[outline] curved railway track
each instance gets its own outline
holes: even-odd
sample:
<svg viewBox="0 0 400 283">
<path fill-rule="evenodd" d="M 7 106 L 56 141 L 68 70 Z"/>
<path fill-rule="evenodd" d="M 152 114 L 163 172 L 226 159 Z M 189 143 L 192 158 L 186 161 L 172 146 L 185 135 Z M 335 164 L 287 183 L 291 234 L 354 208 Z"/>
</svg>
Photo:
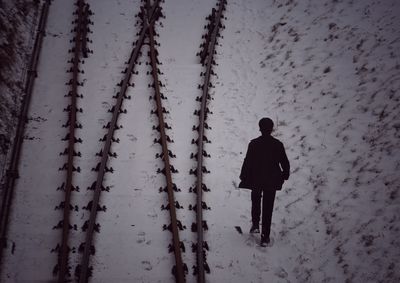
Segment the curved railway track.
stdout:
<svg viewBox="0 0 400 283">
<path fill-rule="evenodd" d="M 207 116 L 210 112 L 207 106 L 208 102 L 211 98 L 209 94 L 209 90 L 212 86 L 210 81 L 213 74 L 212 66 L 216 64 L 214 58 L 215 50 L 220 30 L 223 27 L 221 23 L 226 4 L 226 0 L 220 0 L 217 4 L 217 9 L 213 9 L 211 14 L 208 18 L 209 22 L 207 26 L 207 34 L 204 36 L 205 40 L 201 46 L 204 49 L 198 54 L 200 57 L 200 61 L 205 68 L 203 85 L 198 87 L 202 90 L 202 96 L 196 100 L 200 100 L 200 109 L 194 112 L 199 116 L 199 125 L 192 128 L 198 131 L 198 136 L 197 140 L 192 142 L 197 143 L 198 149 L 197 154 L 193 155 L 197 160 L 197 166 L 195 170 L 191 170 L 192 174 L 196 175 L 196 184 L 193 190 L 197 195 L 197 200 L 194 209 L 196 212 L 196 222 L 191 229 L 197 232 L 197 242 L 194 246 L 196 253 L 196 260 L 197 266 L 194 267 L 194 273 L 197 274 L 197 282 L 205 282 L 205 272 L 211 272 L 206 260 L 206 250 L 208 250 L 208 245 L 203 236 L 204 230 L 208 229 L 206 221 L 203 220 L 203 209 L 210 209 L 203 200 L 203 191 L 209 190 L 203 182 L 203 173 L 209 173 L 203 162 L 203 157 L 210 157 L 204 149 L 204 144 L 210 141 L 205 137 L 205 130 L 209 127 L 206 122 Z"/>
<path fill-rule="evenodd" d="M 68 257 L 70 249 L 68 245 L 69 232 L 70 228 L 71 197 L 72 191 L 77 189 L 73 185 L 73 172 L 80 169 L 74 167 L 74 157 L 81 154 L 75 150 L 75 143 L 80 142 L 80 139 L 76 137 L 76 128 L 82 127 L 77 121 L 77 112 L 81 111 L 77 108 L 77 101 L 80 96 L 78 92 L 79 81 L 80 67 L 83 57 L 87 57 L 87 39 L 88 27 L 89 7 L 84 0 L 78 0 L 76 3 L 77 7 L 75 25 L 75 35 L 73 39 L 74 45 L 72 50 L 73 58 L 69 61 L 72 65 L 70 70 L 71 74 L 71 79 L 68 83 L 71 89 L 67 95 L 71 98 L 70 103 L 66 109 L 69 113 L 67 122 L 65 126 L 69 129 L 68 133 L 65 139 L 69 141 L 66 149 L 62 154 L 67 155 L 67 162 L 63 167 L 67 170 L 65 183 L 61 186 L 66 194 L 62 205 L 63 209 L 63 219 L 60 226 L 62 225 L 62 240 L 59 252 L 59 256 L 58 263 L 55 269 L 58 270 L 58 282 L 65 282 L 67 275 L 70 275 L 68 264 Z"/>
<path fill-rule="evenodd" d="M 89 265 L 90 257 L 94 252 L 94 248 L 92 244 L 94 233 L 96 229 L 96 218 L 99 204 L 100 196 L 103 186 L 103 181 L 105 173 L 109 171 L 107 164 L 109 160 L 109 156 L 113 156 L 110 151 L 114 138 L 115 130 L 119 128 L 117 124 L 119 115 L 123 113 L 122 108 L 124 98 L 127 98 L 126 93 L 141 49 L 147 36 L 149 41 L 150 51 L 150 59 L 151 63 L 154 89 L 154 98 L 156 102 L 156 111 L 159 121 L 160 143 L 162 147 L 162 152 L 161 156 L 166 167 L 162 171 L 166 177 L 167 185 L 166 190 L 168 194 L 169 209 L 170 213 L 173 242 L 172 246 L 175 254 L 175 260 L 176 264 L 173 270 L 177 282 L 185 282 L 185 266 L 182 261 L 182 257 L 180 251 L 182 244 L 179 239 L 178 226 L 178 222 L 176 218 L 174 191 L 175 186 L 172 182 L 171 171 L 171 166 L 169 160 L 168 137 L 164 131 L 167 127 L 163 116 L 164 114 L 161 100 L 160 83 L 158 79 L 158 73 L 154 34 L 154 24 L 161 15 L 160 1 L 157 0 L 152 3 L 148 1 L 141 8 L 140 16 L 142 25 L 138 38 L 131 53 L 125 73 L 125 76 L 119 85 L 120 89 L 116 96 L 116 102 L 112 109 L 112 116 L 111 120 L 106 126 L 108 132 L 103 140 L 105 141 L 101 153 L 101 161 L 96 167 L 98 173 L 96 181 L 93 185 L 94 190 L 93 199 L 90 203 L 90 217 L 87 223 L 87 227 L 85 241 L 83 245 L 83 254 L 81 262 L 77 269 L 78 271 L 79 282 L 87 282 L 91 272 L 91 269 Z"/>
</svg>

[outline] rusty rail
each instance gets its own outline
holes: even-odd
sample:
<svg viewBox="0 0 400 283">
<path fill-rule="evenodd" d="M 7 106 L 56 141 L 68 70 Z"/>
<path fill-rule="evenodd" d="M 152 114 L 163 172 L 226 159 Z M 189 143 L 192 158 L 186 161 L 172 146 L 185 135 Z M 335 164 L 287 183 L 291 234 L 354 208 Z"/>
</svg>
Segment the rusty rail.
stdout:
<svg viewBox="0 0 400 283">
<path fill-rule="evenodd" d="M 68 273 L 68 267 L 69 249 L 68 244 L 70 224 L 70 213 L 71 193 L 73 189 L 73 180 L 75 148 L 76 137 L 75 136 L 75 130 L 77 122 L 77 103 L 79 79 L 79 72 L 80 60 L 83 55 L 82 48 L 84 39 L 82 35 L 86 36 L 85 31 L 86 30 L 84 20 L 85 4 L 84 0 L 78 0 L 77 3 L 78 8 L 77 13 L 78 16 L 75 31 L 76 31 L 75 38 L 75 45 L 73 50 L 72 67 L 72 77 L 70 81 L 71 87 L 69 94 L 71 97 L 71 101 L 69 107 L 69 118 L 67 123 L 69 123 L 69 132 L 67 152 L 68 155 L 66 169 L 67 169 L 65 185 L 64 189 L 65 193 L 62 228 L 62 239 L 58 262 L 59 273 L 58 274 L 58 282 L 60 283 L 65 282 Z"/>
<path fill-rule="evenodd" d="M 85 240 L 82 260 L 80 266 L 79 282 L 84 283 L 88 281 L 89 273 L 89 262 L 93 237 L 98 206 L 106 167 L 113 137 L 117 124 L 118 119 L 125 94 L 129 85 L 130 78 L 136 64 L 137 59 L 145 38 L 147 30 L 154 24 L 155 20 L 156 8 L 158 4 L 158 0 L 152 7 L 150 14 L 151 16 L 149 22 L 145 21 L 140 33 L 139 37 L 131 53 L 126 74 L 121 84 L 120 92 L 117 95 L 117 99 L 113 112 L 111 121 L 102 152 L 102 156 L 98 173 L 95 185 L 88 227 Z"/>
<path fill-rule="evenodd" d="M 217 36 L 223 11 L 225 6 L 225 0 L 221 0 L 219 3 L 219 8 L 217 13 L 212 12 L 210 27 L 213 32 L 209 32 L 210 38 L 206 38 L 206 45 L 204 50 L 208 52 L 201 52 L 201 61 L 204 65 L 204 61 L 206 61 L 206 69 L 202 94 L 201 99 L 201 106 L 199 114 L 198 143 L 197 164 L 196 174 L 197 178 L 196 182 L 197 204 L 196 202 L 197 211 L 196 215 L 197 245 L 197 282 L 201 283 L 205 282 L 205 268 L 204 251 L 203 228 L 203 216 L 202 211 L 203 199 L 202 194 L 203 184 L 202 180 L 203 166 L 204 130 L 205 126 L 206 110 L 207 101 L 210 79 Z"/>
<path fill-rule="evenodd" d="M 176 282 L 185 282 L 185 278 L 184 265 L 182 259 L 181 250 L 176 213 L 174 194 L 171 169 L 169 158 L 169 154 L 165 129 L 166 128 L 163 115 L 159 81 L 157 71 L 157 63 L 155 46 L 153 25 L 148 31 L 150 46 L 150 57 L 152 69 L 152 74 L 154 82 L 155 98 L 156 100 L 157 114 L 159 121 L 162 151 L 165 165 L 165 173 L 167 184 L 168 201 L 170 214 L 173 243 L 173 248 L 175 256 L 175 272 Z M 147 6 L 150 7 L 150 0 L 147 0 Z"/>
<path fill-rule="evenodd" d="M 0 223 L 0 267 L 2 262 L 3 249 L 6 247 L 7 241 L 8 220 L 12 203 L 13 196 L 14 194 L 15 182 L 18 177 L 18 167 L 25 128 L 35 79 L 37 75 L 37 67 L 44 35 L 45 35 L 45 28 L 47 21 L 50 3 L 50 0 L 46 0 L 42 6 L 39 23 L 29 66 L 27 79 L 24 90 L 25 94 L 23 99 L 21 111 L 18 120 L 17 130 L 15 134 L 14 141 L 9 168 L 6 174 L 2 203 L 1 202 Z"/>
</svg>

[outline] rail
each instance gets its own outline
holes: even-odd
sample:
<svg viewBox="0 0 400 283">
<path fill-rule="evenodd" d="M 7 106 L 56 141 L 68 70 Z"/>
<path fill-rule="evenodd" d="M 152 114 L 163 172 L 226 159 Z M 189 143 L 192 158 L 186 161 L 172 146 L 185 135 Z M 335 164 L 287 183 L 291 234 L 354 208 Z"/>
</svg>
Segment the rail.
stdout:
<svg viewBox="0 0 400 283">
<path fill-rule="evenodd" d="M 85 239 L 83 254 L 80 266 L 79 277 L 79 282 L 83 283 L 88 281 L 89 273 L 89 261 L 92 250 L 92 244 L 96 221 L 97 209 L 99 203 L 104 176 L 106 172 L 106 167 L 112 142 L 118 119 L 125 95 L 137 60 L 147 32 L 151 26 L 153 26 L 157 16 L 158 1 L 156 1 L 151 8 L 150 12 L 149 21 L 143 21 L 143 25 L 138 38 L 131 53 L 126 72 L 126 74 L 121 83 L 121 87 L 116 97 L 117 99 L 113 109 L 112 118 L 108 127 L 108 131 L 102 152 L 102 156 L 95 185 L 88 226 Z"/>
<path fill-rule="evenodd" d="M 184 265 L 182 261 L 181 250 L 181 244 L 179 239 L 179 235 L 176 214 L 173 186 L 167 141 L 167 137 L 165 131 L 165 124 L 163 115 L 159 81 L 157 71 L 157 63 L 154 36 L 154 28 L 153 26 L 149 28 L 148 32 L 150 44 L 150 55 L 152 70 L 152 74 L 154 82 L 155 95 L 157 110 L 157 114 L 159 121 L 161 141 L 164 162 L 165 164 L 165 173 L 167 184 L 168 199 L 171 223 L 171 227 L 173 239 L 173 246 L 176 264 L 175 273 L 176 281 L 180 283 L 185 281 Z M 150 0 L 147 0 L 147 6 L 150 7 Z"/>
<path fill-rule="evenodd" d="M 58 267 L 59 271 L 58 276 L 58 282 L 61 283 L 66 281 L 66 277 L 68 273 L 68 267 L 69 249 L 68 244 L 70 225 L 70 213 L 71 193 L 74 188 L 73 185 L 73 173 L 75 170 L 74 166 L 75 144 L 77 141 L 75 134 L 75 130 L 77 127 L 77 104 L 80 68 L 81 59 L 84 55 L 82 47 L 84 46 L 83 42 L 86 42 L 87 19 L 84 17 L 89 15 L 84 12 L 88 11 L 88 7 L 83 0 L 77 0 L 77 12 L 78 17 L 76 21 L 75 34 L 74 40 L 75 44 L 73 50 L 73 57 L 71 61 L 72 65 L 72 77 L 70 81 L 71 89 L 69 93 L 71 100 L 70 104 L 68 108 L 69 114 L 67 125 L 69 124 L 68 145 L 67 149 L 66 178 L 64 190 L 65 194 L 62 227 L 62 240 L 59 254 Z"/>
<path fill-rule="evenodd" d="M 199 112 L 199 121 L 197 145 L 198 145 L 197 162 L 196 176 L 197 176 L 195 193 L 197 193 L 196 212 L 197 250 L 197 282 L 201 283 L 205 281 L 205 269 L 209 270 L 208 266 L 205 260 L 205 245 L 203 236 L 205 223 L 203 221 L 203 196 L 202 191 L 204 187 L 203 180 L 203 171 L 206 171 L 203 165 L 203 157 L 205 154 L 204 150 L 205 130 L 205 122 L 207 115 L 207 102 L 209 95 L 209 91 L 210 79 L 212 72 L 213 59 L 218 32 L 219 31 L 222 14 L 224 10 L 226 2 L 225 0 L 218 1 L 218 10 L 217 12 L 213 9 L 210 19 L 209 31 L 205 42 L 203 51 L 200 55 L 202 64 L 206 66 L 206 71 L 204 77 L 204 83 L 202 88 L 201 105 Z"/>
</svg>

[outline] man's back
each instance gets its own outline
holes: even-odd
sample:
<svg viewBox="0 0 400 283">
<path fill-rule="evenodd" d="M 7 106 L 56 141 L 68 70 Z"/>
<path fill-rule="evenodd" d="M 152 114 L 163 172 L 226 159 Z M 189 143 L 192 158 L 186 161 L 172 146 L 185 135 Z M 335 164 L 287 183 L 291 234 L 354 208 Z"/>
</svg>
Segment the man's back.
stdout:
<svg viewBox="0 0 400 283">
<path fill-rule="evenodd" d="M 241 179 L 255 188 L 260 188 L 281 189 L 282 184 L 284 179 L 288 179 L 290 166 L 289 167 L 289 162 L 285 152 L 283 144 L 278 140 L 269 135 L 264 135 L 252 140 L 249 145 L 242 169 Z"/>
</svg>

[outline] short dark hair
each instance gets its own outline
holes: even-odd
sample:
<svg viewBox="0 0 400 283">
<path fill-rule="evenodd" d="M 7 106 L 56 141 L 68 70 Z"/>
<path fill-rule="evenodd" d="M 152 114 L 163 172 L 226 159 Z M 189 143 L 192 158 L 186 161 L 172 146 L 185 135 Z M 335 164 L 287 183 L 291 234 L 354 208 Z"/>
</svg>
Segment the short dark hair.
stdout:
<svg viewBox="0 0 400 283">
<path fill-rule="evenodd" d="M 269 118 L 263 117 L 259 122 L 259 127 L 261 132 L 271 132 L 274 126 L 274 125 L 273 121 Z"/>
</svg>

